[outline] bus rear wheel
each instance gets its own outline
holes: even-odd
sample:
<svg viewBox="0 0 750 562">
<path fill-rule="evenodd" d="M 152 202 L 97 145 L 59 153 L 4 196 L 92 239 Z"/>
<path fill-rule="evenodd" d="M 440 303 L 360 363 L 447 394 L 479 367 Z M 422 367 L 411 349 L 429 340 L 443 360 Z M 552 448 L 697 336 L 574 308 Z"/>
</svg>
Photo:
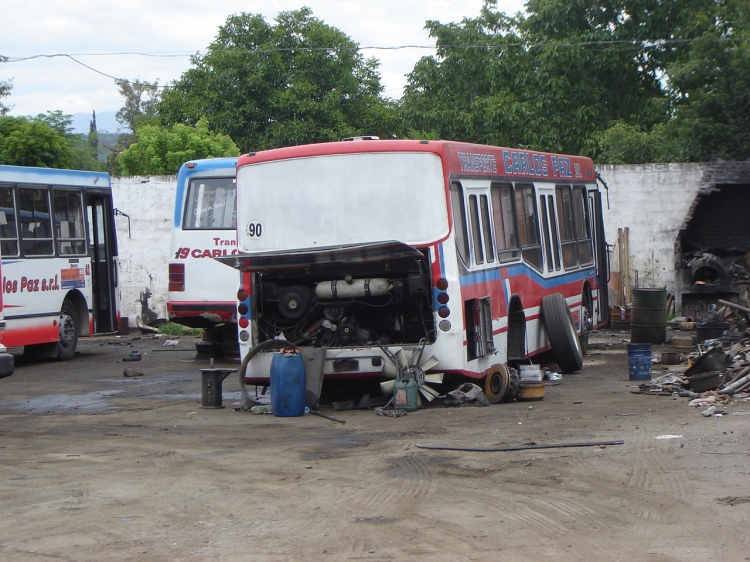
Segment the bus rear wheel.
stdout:
<svg viewBox="0 0 750 562">
<path fill-rule="evenodd" d="M 61 360 L 70 360 L 74 355 L 77 347 L 79 328 L 78 316 L 75 307 L 71 302 L 66 300 L 63 304 L 60 314 L 59 326 L 60 336 L 57 346 L 57 358 Z"/>
<path fill-rule="evenodd" d="M 570 373 L 580 370 L 583 365 L 583 354 L 580 341 L 566 300 L 560 293 L 554 293 L 543 297 L 541 310 L 544 325 L 556 360 L 561 370 L 565 373 Z"/>
</svg>

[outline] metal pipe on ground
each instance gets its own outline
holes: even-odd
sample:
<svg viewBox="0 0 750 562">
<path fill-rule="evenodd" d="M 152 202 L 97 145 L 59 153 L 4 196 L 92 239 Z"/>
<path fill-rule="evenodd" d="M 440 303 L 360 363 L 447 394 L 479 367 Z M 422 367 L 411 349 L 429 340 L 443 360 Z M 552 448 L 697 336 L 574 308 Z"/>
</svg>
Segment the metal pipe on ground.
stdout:
<svg viewBox="0 0 750 562">
<path fill-rule="evenodd" d="M 460 447 L 446 446 L 437 446 L 417 444 L 417 448 L 436 450 L 461 451 L 474 452 L 504 452 L 530 450 L 543 449 L 582 447 L 604 446 L 611 445 L 624 445 L 624 440 L 606 441 L 597 442 L 575 443 L 552 444 L 544 445 L 525 445 L 509 447 L 493 448 Z"/>
</svg>

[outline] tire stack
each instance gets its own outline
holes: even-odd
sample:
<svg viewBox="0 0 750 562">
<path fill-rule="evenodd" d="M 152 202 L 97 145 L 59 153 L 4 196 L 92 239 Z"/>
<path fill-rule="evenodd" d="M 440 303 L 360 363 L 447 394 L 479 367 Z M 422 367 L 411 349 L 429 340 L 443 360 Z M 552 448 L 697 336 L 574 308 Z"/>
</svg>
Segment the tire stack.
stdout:
<svg viewBox="0 0 750 562">
<path fill-rule="evenodd" d="M 631 343 L 663 344 L 666 342 L 667 296 L 667 289 L 647 288 L 633 290 L 631 309 Z"/>
</svg>

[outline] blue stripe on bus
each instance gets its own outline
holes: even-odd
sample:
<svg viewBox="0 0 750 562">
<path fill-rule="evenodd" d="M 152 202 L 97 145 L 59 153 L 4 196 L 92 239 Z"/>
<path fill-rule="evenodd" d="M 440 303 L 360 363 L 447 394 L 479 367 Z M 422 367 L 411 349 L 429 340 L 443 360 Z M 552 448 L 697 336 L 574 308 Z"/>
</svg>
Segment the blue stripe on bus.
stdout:
<svg viewBox="0 0 750 562">
<path fill-rule="evenodd" d="M 574 272 L 562 274 L 551 278 L 544 278 L 531 268 L 522 264 L 507 267 L 508 277 L 514 277 L 520 275 L 524 275 L 531 278 L 538 284 L 545 289 L 550 289 L 562 284 L 585 279 L 595 274 L 595 268 L 584 269 Z M 477 284 L 497 281 L 501 278 L 500 274 L 501 268 L 494 268 L 471 273 L 460 277 L 460 286 L 465 287 Z"/>
</svg>

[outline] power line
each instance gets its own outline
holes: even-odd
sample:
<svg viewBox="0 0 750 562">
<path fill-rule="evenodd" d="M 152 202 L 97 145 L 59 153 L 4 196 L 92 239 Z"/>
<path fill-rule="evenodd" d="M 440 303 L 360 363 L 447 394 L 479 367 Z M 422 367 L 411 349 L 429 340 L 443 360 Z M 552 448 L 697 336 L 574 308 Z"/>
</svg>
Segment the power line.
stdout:
<svg viewBox="0 0 750 562">
<path fill-rule="evenodd" d="M 502 49 L 514 47 L 574 47 L 587 46 L 630 45 L 636 47 L 648 47 L 666 45 L 699 43 L 750 42 L 750 38 L 732 37 L 716 38 L 664 39 L 617 40 L 616 39 L 588 41 L 552 41 L 536 42 L 526 41 L 480 44 L 446 44 L 424 45 L 368 46 L 358 46 L 306 47 L 302 46 L 255 49 L 222 49 L 224 53 L 249 54 L 298 51 L 311 52 L 361 51 L 369 50 L 444 49 Z M 173 58 L 206 55 L 200 51 L 194 52 L 153 53 L 152 52 L 105 52 L 40 54 L 24 57 L 8 57 L 7 62 L 22 62 L 38 58 L 70 57 L 77 56 L 140 56 L 158 58 Z"/>
<path fill-rule="evenodd" d="M 750 38 L 725 37 L 719 38 L 669 39 L 618 40 L 535 42 L 523 41 L 492 44 L 408 45 L 386 46 L 368 46 L 302 47 L 271 48 L 263 49 L 225 49 L 221 52 L 236 54 L 268 54 L 278 52 L 334 52 L 375 50 L 388 51 L 412 49 L 428 49 L 433 50 L 464 49 L 498 50 L 521 47 L 526 49 L 541 47 L 582 47 L 629 46 L 640 48 L 651 48 L 670 45 L 680 45 L 698 43 L 721 43 L 748 42 Z M 98 74 L 120 82 L 132 84 L 129 80 L 113 76 L 84 63 L 74 57 L 87 56 L 139 56 L 155 58 L 171 58 L 197 56 L 206 56 L 199 51 L 195 53 L 176 52 L 172 53 L 126 52 L 94 53 L 70 53 L 40 54 L 23 57 L 7 57 L 5 63 L 23 62 L 41 58 L 66 58 Z M 163 89 L 169 86 L 155 86 Z"/>
</svg>

